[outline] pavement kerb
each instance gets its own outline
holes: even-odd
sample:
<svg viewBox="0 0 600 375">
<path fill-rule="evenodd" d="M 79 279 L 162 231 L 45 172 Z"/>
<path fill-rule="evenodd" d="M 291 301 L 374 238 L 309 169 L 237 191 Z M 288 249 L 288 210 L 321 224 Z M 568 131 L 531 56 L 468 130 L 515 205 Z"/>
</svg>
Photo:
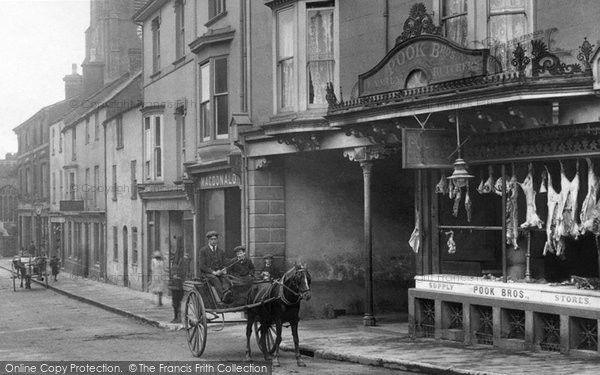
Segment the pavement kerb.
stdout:
<svg viewBox="0 0 600 375">
<path fill-rule="evenodd" d="M 141 323 L 147 324 L 155 327 L 173 330 L 175 326 L 180 326 L 175 324 L 164 323 L 135 314 L 125 310 L 121 309 L 84 297 L 63 290 L 39 281 L 32 278 L 30 281 L 73 299 L 89 304 L 120 315 L 126 317 L 131 318 Z M 0 268 L 13 272 L 12 270 L 1 265 Z"/>
<path fill-rule="evenodd" d="M 474 371 L 449 367 L 437 366 L 432 364 L 412 361 L 396 360 L 385 359 L 373 356 L 350 354 L 341 353 L 334 350 L 326 349 L 319 349 L 306 345 L 300 345 L 300 353 L 322 359 L 357 363 L 361 364 L 388 368 L 398 370 L 428 374 L 457 375 L 455 374 L 466 375 L 500 375 L 496 373 L 488 372 Z M 279 345 L 281 350 L 294 352 L 294 348 L 293 344 L 283 342 Z"/>
</svg>

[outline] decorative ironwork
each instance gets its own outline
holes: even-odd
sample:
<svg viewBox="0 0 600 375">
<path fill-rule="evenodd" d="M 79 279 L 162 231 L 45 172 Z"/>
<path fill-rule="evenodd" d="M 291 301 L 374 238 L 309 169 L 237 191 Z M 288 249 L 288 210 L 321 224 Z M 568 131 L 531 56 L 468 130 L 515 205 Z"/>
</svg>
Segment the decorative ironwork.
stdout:
<svg viewBox="0 0 600 375">
<path fill-rule="evenodd" d="M 598 327 L 597 320 L 588 319 L 582 318 L 575 318 L 575 322 L 576 322 L 579 329 L 578 338 L 578 342 L 576 346 L 577 349 L 586 350 L 597 351 L 598 347 Z"/>
<path fill-rule="evenodd" d="M 521 310 L 507 310 L 508 316 L 508 321 L 509 329 L 507 337 L 515 339 L 525 339 L 525 312 Z"/>
<path fill-rule="evenodd" d="M 343 151 L 343 155 L 351 161 L 361 162 L 366 162 L 370 161 L 383 159 L 397 151 L 397 148 L 390 148 L 377 145 L 376 146 L 354 147 L 356 148 L 347 149 Z"/>
<path fill-rule="evenodd" d="M 533 57 L 532 62 L 532 75 L 535 77 L 547 72 L 551 75 L 563 75 L 567 74 L 580 73 L 582 72 L 580 64 L 566 64 L 560 61 L 558 57 L 548 51 L 548 48 L 543 40 L 532 40 L 532 53 Z"/>
<path fill-rule="evenodd" d="M 583 63 L 584 67 L 584 71 L 585 75 L 592 76 L 592 70 L 590 62 L 590 57 L 592 53 L 594 46 L 588 40 L 587 42 L 587 37 L 584 37 L 584 40 L 581 46 L 579 47 L 580 51 L 578 55 L 577 54 L 577 59 Z"/>
<path fill-rule="evenodd" d="M 493 311 L 491 307 L 487 306 L 476 306 L 476 313 L 477 311 L 479 325 L 475 333 L 476 339 L 479 344 L 489 345 L 493 345 Z"/>
<path fill-rule="evenodd" d="M 449 320 L 449 324 L 448 329 L 463 329 L 463 311 L 462 304 L 458 303 L 448 303 Z"/>
<path fill-rule="evenodd" d="M 584 124 L 542 127 L 533 129 L 515 130 L 495 133 L 493 138 L 486 134 L 476 134 L 472 136 L 470 141 L 464 148 L 465 158 L 472 163 L 487 162 L 502 160 L 522 160 L 543 159 L 550 155 L 557 156 L 583 156 L 600 153 L 600 122 Z"/>
<path fill-rule="evenodd" d="M 543 334 L 539 344 L 542 351 L 560 352 L 560 319 L 559 315 L 549 314 L 540 314 L 542 320 L 543 330 Z"/>
<path fill-rule="evenodd" d="M 327 82 L 326 87 L 326 100 L 328 104 L 329 107 L 333 107 L 339 103 L 335 94 L 335 91 L 332 82 Z"/>
<path fill-rule="evenodd" d="M 421 313 L 416 322 L 415 323 L 415 333 L 418 337 L 422 337 L 433 338 L 435 335 L 435 304 L 433 300 L 425 299 L 418 299 L 421 309 Z"/>
<path fill-rule="evenodd" d="M 313 133 L 309 134 L 303 133 L 288 135 L 282 135 L 278 136 L 278 143 L 282 144 L 291 145 L 295 146 L 298 151 L 315 151 L 320 149 L 320 141 L 318 136 Z"/>
<path fill-rule="evenodd" d="M 514 59 L 511 61 L 512 65 L 516 67 L 516 68 L 520 74 L 523 74 L 527 66 L 530 62 L 530 58 L 526 56 L 525 52 L 526 50 L 522 47 L 520 43 L 518 43 L 517 47 L 513 52 Z"/>
<path fill-rule="evenodd" d="M 442 35 L 442 30 L 441 26 L 435 26 L 431 16 L 427 12 L 425 5 L 422 3 L 417 3 L 412 6 L 408 17 L 404 24 L 402 33 L 396 40 L 396 45 L 406 40 L 423 34 Z"/>
<path fill-rule="evenodd" d="M 384 145 L 392 144 L 396 144 L 400 142 L 401 136 L 400 131 L 395 127 L 388 127 L 373 125 L 369 126 L 356 127 L 348 129 L 345 131 L 346 136 L 354 136 L 360 138 L 366 138 L 373 143 Z M 398 131 L 398 134 L 395 132 Z"/>
</svg>

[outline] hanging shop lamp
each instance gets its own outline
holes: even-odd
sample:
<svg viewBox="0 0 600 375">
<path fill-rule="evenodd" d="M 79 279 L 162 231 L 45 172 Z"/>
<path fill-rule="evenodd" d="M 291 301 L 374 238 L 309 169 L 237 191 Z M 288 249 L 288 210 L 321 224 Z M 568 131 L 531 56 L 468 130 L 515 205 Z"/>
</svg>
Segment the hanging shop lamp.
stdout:
<svg viewBox="0 0 600 375">
<path fill-rule="evenodd" d="M 455 119 L 456 124 L 457 144 L 457 158 L 454 163 L 454 169 L 452 175 L 448 177 L 453 183 L 457 187 L 461 188 L 467 185 L 470 179 L 475 176 L 469 174 L 467 164 L 461 157 L 461 151 L 460 130 L 458 112 L 456 112 Z"/>
</svg>

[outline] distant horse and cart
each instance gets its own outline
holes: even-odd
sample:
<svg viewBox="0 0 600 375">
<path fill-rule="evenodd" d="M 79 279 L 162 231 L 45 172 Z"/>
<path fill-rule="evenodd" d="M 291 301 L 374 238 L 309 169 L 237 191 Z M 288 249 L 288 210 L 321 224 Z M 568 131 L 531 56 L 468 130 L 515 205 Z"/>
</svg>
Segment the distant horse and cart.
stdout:
<svg viewBox="0 0 600 375">
<path fill-rule="evenodd" d="M 31 282 L 33 277 L 36 277 L 38 281 L 45 281 L 45 287 L 48 288 L 48 282 L 49 276 L 47 270 L 48 258 L 44 256 L 33 257 L 33 256 L 22 255 L 13 257 L 11 264 L 13 285 L 13 290 L 16 291 L 16 280 L 19 279 L 21 288 L 25 287 L 25 289 L 31 289 Z"/>
<path fill-rule="evenodd" d="M 300 357 L 298 329 L 300 302 L 304 299 L 308 300 L 311 296 L 310 286 L 311 280 L 310 275 L 306 267 L 297 264 L 287 271 L 280 279 L 269 282 L 257 282 L 244 286 L 238 286 L 238 290 L 234 291 L 237 295 L 244 297 L 241 302 L 231 307 L 225 307 L 219 301 L 213 288 L 205 277 L 184 282 L 185 297 L 184 324 L 188 345 L 192 354 L 197 357 L 201 356 L 205 349 L 209 323 L 224 323 L 224 313 L 231 312 L 245 312 L 247 317 L 246 332 L 246 361 L 252 361 L 250 342 L 253 329 L 258 345 L 266 360 L 270 360 L 273 354 L 273 366 L 279 366 L 279 348 L 283 323 L 289 323 L 292 333 L 294 343 L 296 359 L 298 366 L 306 366 Z"/>
</svg>

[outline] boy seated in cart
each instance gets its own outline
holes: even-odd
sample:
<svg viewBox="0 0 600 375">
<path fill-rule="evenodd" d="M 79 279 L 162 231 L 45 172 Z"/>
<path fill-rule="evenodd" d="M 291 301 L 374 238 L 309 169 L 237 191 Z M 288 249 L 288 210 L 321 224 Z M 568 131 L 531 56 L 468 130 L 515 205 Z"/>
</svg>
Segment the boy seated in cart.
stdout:
<svg viewBox="0 0 600 375">
<path fill-rule="evenodd" d="M 244 303 L 247 292 L 254 280 L 254 272 L 255 268 L 253 263 L 247 256 L 245 246 L 237 246 L 234 250 L 236 256 L 227 262 L 227 276 L 232 285 L 233 299 L 233 304 L 240 305 Z"/>
</svg>

